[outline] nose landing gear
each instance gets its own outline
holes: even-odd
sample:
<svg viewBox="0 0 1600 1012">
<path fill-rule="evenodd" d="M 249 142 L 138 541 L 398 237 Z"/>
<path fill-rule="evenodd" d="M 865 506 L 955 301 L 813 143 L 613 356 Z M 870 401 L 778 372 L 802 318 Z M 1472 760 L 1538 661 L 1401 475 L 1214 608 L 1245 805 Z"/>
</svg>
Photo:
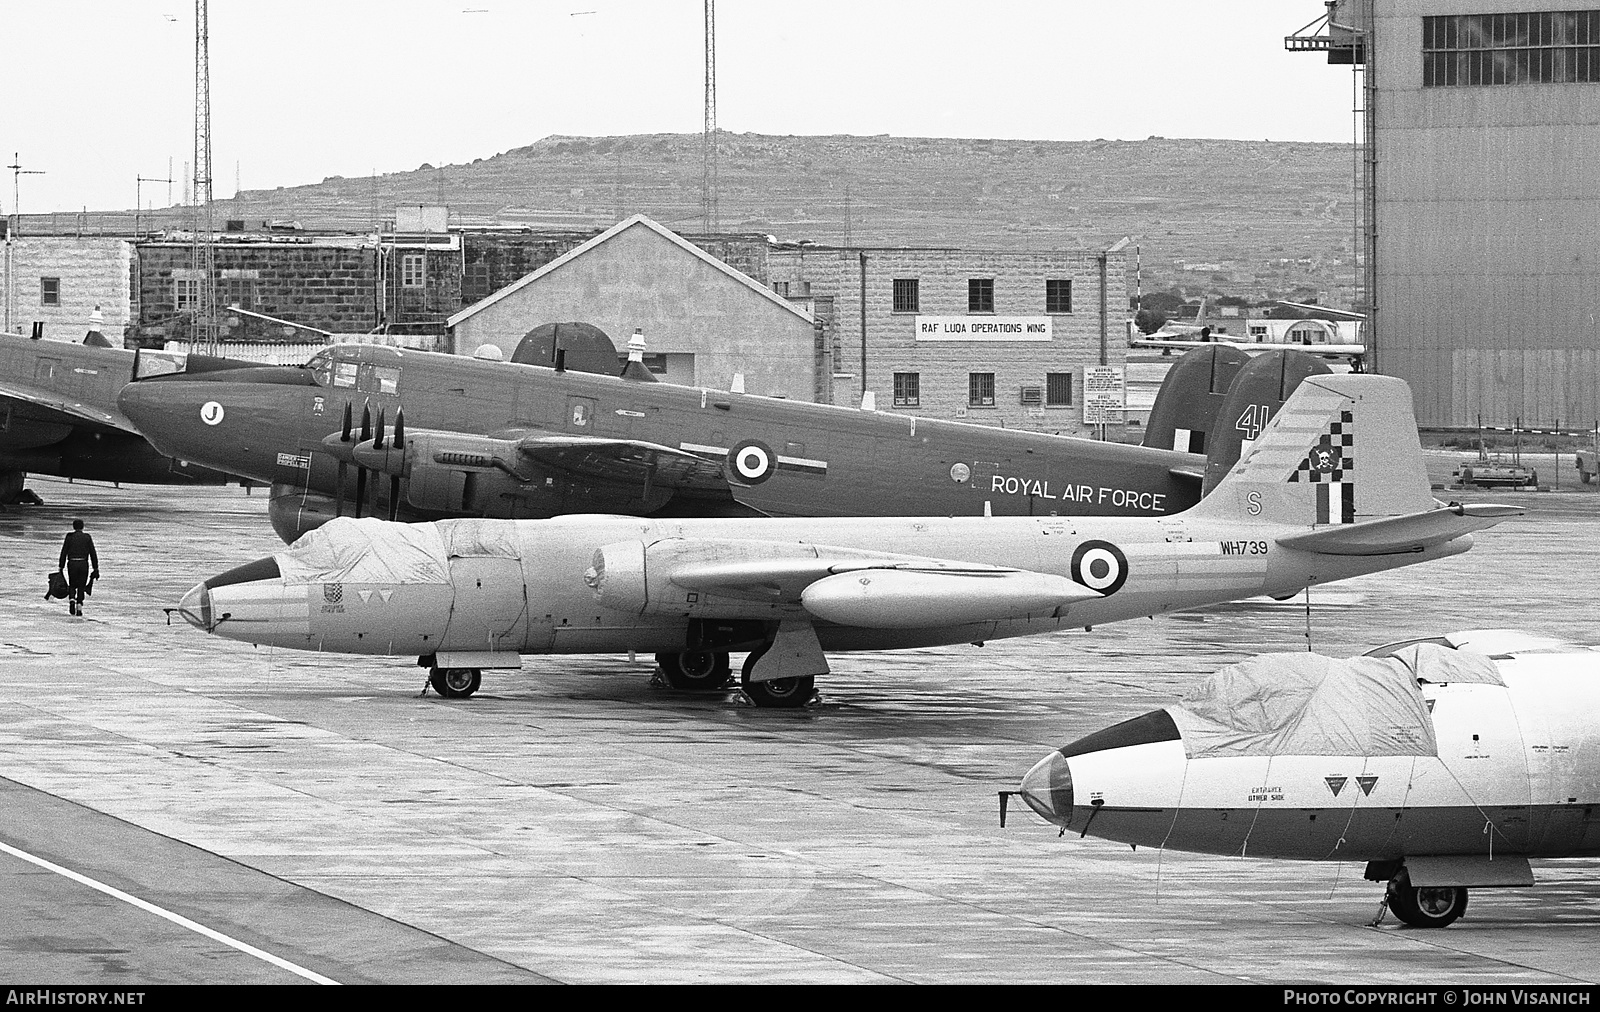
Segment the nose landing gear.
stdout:
<svg viewBox="0 0 1600 1012">
<path fill-rule="evenodd" d="M 1468 890 L 1461 886 L 1444 886 L 1418 887 L 1411 884 L 1407 870 L 1403 866 L 1388 882 L 1384 903 L 1377 914 L 1380 921 L 1385 908 L 1392 910 L 1402 922 L 1416 928 L 1434 928 L 1447 926 L 1462 916 L 1468 904 Z"/>
<path fill-rule="evenodd" d="M 468 698 L 479 689 L 481 682 L 481 669 L 469 668 L 443 668 L 435 667 L 430 669 L 429 683 L 442 698 Z"/>
</svg>

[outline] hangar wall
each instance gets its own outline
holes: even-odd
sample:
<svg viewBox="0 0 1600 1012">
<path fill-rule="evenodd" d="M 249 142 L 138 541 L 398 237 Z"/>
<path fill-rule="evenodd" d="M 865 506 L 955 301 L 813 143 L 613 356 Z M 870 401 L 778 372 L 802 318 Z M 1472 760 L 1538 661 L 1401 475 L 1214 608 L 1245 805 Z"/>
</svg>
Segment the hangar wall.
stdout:
<svg viewBox="0 0 1600 1012">
<path fill-rule="evenodd" d="M 1521 19 L 1499 39 L 1489 21 L 1456 22 L 1449 39 L 1424 39 L 1425 19 L 1432 17 L 1568 11 L 1545 0 L 1495 0 L 1491 3 L 1433 0 L 1391 0 L 1374 4 L 1377 164 L 1377 329 L 1379 370 L 1410 382 L 1423 426 L 1494 424 L 1589 426 L 1600 416 L 1600 255 L 1594 242 L 1600 215 L 1600 63 L 1592 74 L 1550 73 L 1549 60 L 1600 59 L 1600 37 L 1587 37 L 1599 18 Z M 1426 51 L 1447 51 L 1511 83 L 1461 83 L 1465 72 L 1449 84 L 1425 80 Z M 1546 61 L 1546 73 L 1518 71 L 1519 51 Z"/>
<path fill-rule="evenodd" d="M 449 319 L 455 351 L 467 354 L 484 344 L 496 344 L 508 358 L 526 333 L 542 323 L 572 321 L 592 323 L 608 333 L 621 350 L 636 327 L 643 330 L 650 355 L 666 355 L 669 363 L 693 356 L 692 375 L 669 374 L 669 380 L 726 389 L 735 373 L 744 373 L 746 392 L 812 401 L 815 388 L 814 329 L 811 317 L 753 280 L 654 223 L 637 215 Z"/>
</svg>

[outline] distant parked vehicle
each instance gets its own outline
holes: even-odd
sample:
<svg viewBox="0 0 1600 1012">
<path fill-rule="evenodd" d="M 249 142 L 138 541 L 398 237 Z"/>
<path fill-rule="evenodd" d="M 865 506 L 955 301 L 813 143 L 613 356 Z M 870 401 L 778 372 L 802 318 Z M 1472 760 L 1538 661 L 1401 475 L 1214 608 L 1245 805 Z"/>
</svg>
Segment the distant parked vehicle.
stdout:
<svg viewBox="0 0 1600 1012">
<path fill-rule="evenodd" d="M 1581 450 L 1576 452 L 1576 465 L 1581 481 L 1586 484 L 1591 483 L 1600 469 L 1600 452 L 1593 450 Z"/>
</svg>

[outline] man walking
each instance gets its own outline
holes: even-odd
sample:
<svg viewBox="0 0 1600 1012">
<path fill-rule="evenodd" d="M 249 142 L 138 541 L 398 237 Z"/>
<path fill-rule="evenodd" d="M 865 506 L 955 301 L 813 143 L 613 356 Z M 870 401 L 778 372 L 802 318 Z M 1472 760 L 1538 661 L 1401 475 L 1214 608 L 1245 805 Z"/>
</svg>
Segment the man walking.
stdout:
<svg viewBox="0 0 1600 1012">
<path fill-rule="evenodd" d="M 98 558 L 92 537 L 83 530 L 85 523 L 81 519 L 73 521 L 73 531 L 65 536 L 58 564 L 58 571 L 64 571 L 69 584 L 69 614 L 82 616 L 82 602 L 92 580 L 99 579 Z"/>
</svg>

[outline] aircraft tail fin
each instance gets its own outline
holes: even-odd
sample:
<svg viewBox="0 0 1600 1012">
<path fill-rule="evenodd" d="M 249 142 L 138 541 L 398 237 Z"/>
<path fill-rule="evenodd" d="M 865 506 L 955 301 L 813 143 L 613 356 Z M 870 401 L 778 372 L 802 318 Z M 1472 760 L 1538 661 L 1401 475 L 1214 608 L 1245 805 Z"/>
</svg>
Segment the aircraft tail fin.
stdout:
<svg viewBox="0 0 1600 1012">
<path fill-rule="evenodd" d="M 1228 344 L 1214 344 L 1188 351 L 1170 367 L 1158 392 L 1146 425 L 1142 445 L 1148 448 L 1169 449 L 1199 454 L 1208 452 L 1218 415 L 1234 378 L 1251 359 L 1246 352 Z"/>
<path fill-rule="evenodd" d="M 1351 524 L 1427 511 L 1435 507 L 1421 450 L 1409 388 L 1403 380 L 1383 375 L 1311 375 L 1301 382 L 1239 460 L 1191 512 L 1209 518 L 1310 526 Z"/>
<path fill-rule="evenodd" d="M 1319 358 L 1293 349 L 1261 353 L 1239 369 L 1218 410 L 1213 432 L 1205 451 L 1208 457 L 1202 494 L 1208 494 L 1233 467 L 1304 379 L 1310 376 L 1330 374 L 1332 369 Z"/>
</svg>

